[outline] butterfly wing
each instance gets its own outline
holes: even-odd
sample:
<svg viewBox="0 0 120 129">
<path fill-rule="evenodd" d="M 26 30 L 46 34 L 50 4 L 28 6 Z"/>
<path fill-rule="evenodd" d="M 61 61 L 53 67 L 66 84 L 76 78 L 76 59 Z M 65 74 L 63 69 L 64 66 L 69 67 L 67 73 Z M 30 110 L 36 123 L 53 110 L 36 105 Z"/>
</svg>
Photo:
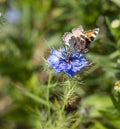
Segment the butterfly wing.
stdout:
<svg viewBox="0 0 120 129">
<path fill-rule="evenodd" d="M 86 48 L 88 48 L 90 44 L 96 37 L 96 36 L 99 32 L 99 28 L 95 28 L 95 29 L 87 31 L 84 32 L 85 37 L 86 41 Z"/>
<path fill-rule="evenodd" d="M 64 32 L 63 38 L 63 42 L 64 40 L 65 44 L 69 46 L 75 43 L 75 39 L 74 35 L 70 32 L 66 32 L 65 34 Z"/>
<path fill-rule="evenodd" d="M 81 37 L 79 36 L 83 35 L 84 30 L 82 26 L 79 26 L 72 29 L 73 36 L 74 35 L 76 37 Z"/>
</svg>

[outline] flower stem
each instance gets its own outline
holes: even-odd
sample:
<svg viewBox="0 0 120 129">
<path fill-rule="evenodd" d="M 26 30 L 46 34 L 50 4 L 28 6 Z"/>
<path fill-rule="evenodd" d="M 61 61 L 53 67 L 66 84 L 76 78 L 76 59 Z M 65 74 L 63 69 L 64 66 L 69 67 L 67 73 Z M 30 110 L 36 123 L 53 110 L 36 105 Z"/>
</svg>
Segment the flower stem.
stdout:
<svg viewBox="0 0 120 129">
<path fill-rule="evenodd" d="M 50 91 L 51 79 L 51 73 L 49 74 L 48 83 L 47 90 L 46 97 L 48 105 L 48 117 L 50 117 L 50 105 L 49 101 Z"/>
</svg>

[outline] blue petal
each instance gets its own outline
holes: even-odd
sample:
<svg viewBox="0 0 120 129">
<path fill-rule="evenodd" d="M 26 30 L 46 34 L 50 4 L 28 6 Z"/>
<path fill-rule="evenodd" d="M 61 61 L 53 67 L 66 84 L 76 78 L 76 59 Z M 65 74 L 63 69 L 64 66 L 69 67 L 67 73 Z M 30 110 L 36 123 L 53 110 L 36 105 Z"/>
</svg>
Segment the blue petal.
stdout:
<svg viewBox="0 0 120 129">
<path fill-rule="evenodd" d="M 55 65 L 59 63 L 59 58 L 53 55 L 52 55 L 48 57 L 48 61 L 51 66 Z"/>
<path fill-rule="evenodd" d="M 75 72 L 70 69 L 70 70 L 65 71 L 65 73 L 71 77 L 73 77 L 75 74 Z"/>
<path fill-rule="evenodd" d="M 65 59 L 65 54 L 64 56 L 63 52 L 52 49 L 51 51 L 52 55 L 56 56 L 56 57 Z"/>
</svg>

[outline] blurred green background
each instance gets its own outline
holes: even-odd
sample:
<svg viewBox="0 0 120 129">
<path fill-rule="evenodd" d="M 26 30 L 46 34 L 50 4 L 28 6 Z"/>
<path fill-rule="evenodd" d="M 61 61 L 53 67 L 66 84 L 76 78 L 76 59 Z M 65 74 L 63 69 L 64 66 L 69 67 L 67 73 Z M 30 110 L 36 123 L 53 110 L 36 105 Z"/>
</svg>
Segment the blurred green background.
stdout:
<svg viewBox="0 0 120 129">
<path fill-rule="evenodd" d="M 111 99 L 114 83 L 120 79 L 120 0 L 46 0 L 0 0 L 0 129 L 73 129 L 120 129 L 119 119 L 120 115 L 119 108 L 115 106 Z M 50 48 L 58 48 L 63 46 L 62 35 L 67 31 L 71 31 L 72 28 L 81 25 L 83 26 L 85 30 L 93 29 L 97 27 L 100 27 L 100 32 L 95 41 L 91 45 L 87 57 L 92 61 L 92 65 L 87 69 L 85 73 L 78 74 L 74 79 L 63 77 L 63 74 L 54 75 L 46 64 L 46 60 L 50 53 Z M 65 104 L 64 100 L 68 92 L 72 89 L 72 94 L 76 93 L 76 89 L 79 89 L 80 103 L 77 103 L 78 106 L 74 113 L 67 113 L 65 105 L 70 103 L 68 98 Z M 55 94 L 62 95 L 64 106 L 62 109 L 59 103 L 59 97 Z M 75 85 L 74 89 L 71 88 Z M 70 95 L 69 98 L 72 98 Z"/>
</svg>

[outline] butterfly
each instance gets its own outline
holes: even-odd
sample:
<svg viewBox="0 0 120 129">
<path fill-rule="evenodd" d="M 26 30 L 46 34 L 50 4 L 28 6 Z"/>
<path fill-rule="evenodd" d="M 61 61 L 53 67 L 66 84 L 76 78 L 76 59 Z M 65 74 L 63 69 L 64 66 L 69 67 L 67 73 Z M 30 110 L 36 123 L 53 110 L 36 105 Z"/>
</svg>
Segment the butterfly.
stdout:
<svg viewBox="0 0 120 129">
<path fill-rule="evenodd" d="M 99 32 L 99 28 L 91 29 L 93 30 L 84 31 L 83 27 L 81 25 L 72 29 L 72 32 L 65 32 L 63 36 L 63 41 L 64 41 L 66 45 L 70 46 L 71 49 L 75 51 L 83 51 L 87 50 L 87 49 L 92 41 L 95 41 L 93 40 L 97 37 L 96 36 Z"/>
</svg>

